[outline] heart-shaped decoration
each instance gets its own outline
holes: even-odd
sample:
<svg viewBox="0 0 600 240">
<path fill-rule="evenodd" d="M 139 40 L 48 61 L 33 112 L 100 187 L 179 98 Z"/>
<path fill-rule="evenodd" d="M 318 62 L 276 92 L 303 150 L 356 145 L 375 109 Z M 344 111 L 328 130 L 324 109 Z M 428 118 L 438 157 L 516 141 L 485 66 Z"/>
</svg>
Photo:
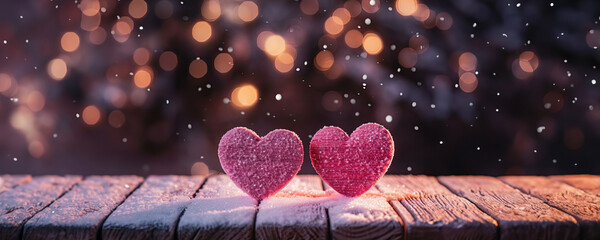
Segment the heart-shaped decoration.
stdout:
<svg viewBox="0 0 600 240">
<path fill-rule="evenodd" d="M 349 136 L 340 128 L 331 126 L 322 128 L 313 136 L 310 146 L 310 156 L 313 166 L 317 172 L 326 183 L 339 193 L 351 197 L 356 197 L 368 191 L 386 172 L 391 162 L 394 155 L 394 143 L 391 135 L 385 127 L 375 123 L 368 123 L 360 126 Z"/>
<path fill-rule="evenodd" d="M 304 156 L 302 143 L 298 136 L 293 132 L 287 130 L 279 129 L 272 131 L 262 138 L 251 130 L 243 127 L 238 127 L 230 130 L 221 138 L 218 149 L 218 153 L 221 165 L 225 172 L 238 187 L 246 193 L 256 199 L 260 200 L 272 195 L 282 189 L 290 182 L 300 169 Z"/>
</svg>

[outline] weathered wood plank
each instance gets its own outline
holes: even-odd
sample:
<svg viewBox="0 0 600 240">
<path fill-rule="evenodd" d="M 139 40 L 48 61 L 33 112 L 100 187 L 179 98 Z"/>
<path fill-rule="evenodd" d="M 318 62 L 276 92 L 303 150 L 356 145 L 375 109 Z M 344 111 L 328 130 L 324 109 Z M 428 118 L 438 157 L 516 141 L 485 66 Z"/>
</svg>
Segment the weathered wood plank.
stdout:
<svg viewBox="0 0 600 240">
<path fill-rule="evenodd" d="M 390 201 L 396 208 L 405 207 L 410 216 L 402 216 L 402 212 L 399 213 L 405 221 L 406 237 L 409 239 L 495 239 L 497 236 L 497 222 L 466 199 L 456 195 L 440 184 L 435 177 L 423 176 L 384 176 L 376 186 L 385 193 L 407 194 L 406 198 Z"/>
<path fill-rule="evenodd" d="M 580 227 L 580 237 L 583 239 L 600 239 L 600 197 L 586 192 L 564 183 L 552 180 L 546 177 L 536 176 L 506 176 L 499 178 L 504 182 L 526 193 L 541 199 L 548 204 L 561 210 L 575 217 Z"/>
<path fill-rule="evenodd" d="M 24 223 L 35 214 L 46 207 L 67 191 L 75 184 L 81 180 L 81 176 L 68 176 L 64 177 L 58 176 L 42 176 L 33 178 L 30 182 L 0 194 L 0 239 L 21 239 L 21 235 Z"/>
<path fill-rule="evenodd" d="M 181 218 L 178 225 L 178 240 L 201 239 L 252 239 L 254 236 L 254 221 L 257 210 L 257 201 L 242 191 L 225 175 L 216 175 L 208 178 L 206 182 L 191 201 Z"/>
<path fill-rule="evenodd" d="M 328 185 L 324 184 L 326 190 L 334 195 L 330 196 L 331 202 L 327 204 L 331 230 L 332 239 L 401 239 L 403 236 L 403 221 L 390 204 L 386 198 L 382 196 L 381 192 L 374 187 L 364 194 L 358 197 L 352 198 L 346 197 L 336 192 Z"/>
<path fill-rule="evenodd" d="M 327 213 L 321 202 L 326 200 L 321 181 L 317 175 L 305 176 L 296 176 L 282 191 L 271 197 L 261 201 L 256 218 L 256 239 L 327 239 L 328 234 Z"/>
<path fill-rule="evenodd" d="M 23 239 L 96 239 L 103 221 L 120 203 L 124 201 L 128 194 L 132 191 L 143 181 L 143 177 L 133 176 L 91 176 L 76 185 L 68 192 L 29 220 L 24 227 Z"/>
<path fill-rule="evenodd" d="M 30 175 L 0 175 L 0 193 L 11 189 L 15 187 L 19 186 L 28 182 L 32 180 Z"/>
<path fill-rule="evenodd" d="M 505 184 L 496 178 L 484 176 L 443 176 L 438 178 L 439 181 L 457 195 L 467 198 L 486 213 L 494 218 L 498 223 L 500 234 L 500 239 L 576 239 L 578 236 L 578 227 L 575 219 L 571 216 L 546 204 L 542 201 L 532 196 L 526 194 Z"/>
<path fill-rule="evenodd" d="M 558 176 L 550 176 L 552 179 L 564 182 L 570 185 L 583 190 L 587 192 L 595 195 L 600 196 L 600 176 L 596 175 L 560 175 Z"/>
<path fill-rule="evenodd" d="M 203 176 L 151 176 L 135 191 L 107 218 L 102 227 L 102 239 L 173 239 L 175 235 L 176 225 L 181 214 L 189 201 L 205 179 Z"/>
</svg>

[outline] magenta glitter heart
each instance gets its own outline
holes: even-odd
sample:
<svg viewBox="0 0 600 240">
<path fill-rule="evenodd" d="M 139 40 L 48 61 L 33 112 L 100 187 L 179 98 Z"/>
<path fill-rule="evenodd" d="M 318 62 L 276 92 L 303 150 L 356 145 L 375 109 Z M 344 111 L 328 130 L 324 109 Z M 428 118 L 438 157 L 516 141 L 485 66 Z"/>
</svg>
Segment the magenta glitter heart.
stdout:
<svg viewBox="0 0 600 240">
<path fill-rule="evenodd" d="M 387 129 L 379 124 L 372 123 L 368 123 L 360 126 L 349 136 L 341 129 L 337 127 L 325 127 L 319 130 L 313 137 L 310 146 L 310 155 L 313 166 L 317 172 L 326 183 L 339 193 L 351 197 L 359 196 L 369 190 L 386 172 L 391 162 L 394 155 L 394 143 L 391 135 Z"/>
<path fill-rule="evenodd" d="M 260 200 L 272 195 L 282 189 L 290 182 L 300 169 L 304 156 L 302 143 L 298 136 L 293 132 L 287 130 L 279 129 L 272 131 L 262 138 L 251 130 L 243 127 L 238 127 L 230 130 L 221 138 L 218 149 L 218 153 L 221 165 L 225 172 L 238 187 L 246 193 L 256 199 Z"/>
</svg>

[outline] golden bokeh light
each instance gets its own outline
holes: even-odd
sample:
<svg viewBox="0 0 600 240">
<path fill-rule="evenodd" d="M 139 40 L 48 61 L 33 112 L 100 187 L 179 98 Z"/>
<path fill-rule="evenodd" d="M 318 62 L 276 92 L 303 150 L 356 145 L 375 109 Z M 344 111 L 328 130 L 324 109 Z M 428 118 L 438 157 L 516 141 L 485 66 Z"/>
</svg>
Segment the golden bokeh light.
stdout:
<svg viewBox="0 0 600 240">
<path fill-rule="evenodd" d="M 97 15 L 90 16 L 82 15 L 81 19 L 80 28 L 86 31 L 92 31 L 96 30 L 99 26 L 101 22 L 101 17 L 100 13 L 95 14 Z"/>
<path fill-rule="evenodd" d="M 192 77 L 197 78 L 202 78 L 207 72 L 208 68 L 206 62 L 200 59 L 196 59 L 191 62 L 189 66 L 189 72 Z"/>
<path fill-rule="evenodd" d="M 12 77 L 9 75 L 4 73 L 0 73 L 0 92 L 3 93 L 7 92 L 12 86 L 14 81 Z"/>
<path fill-rule="evenodd" d="M 340 19 L 341 20 L 343 25 L 347 24 L 351 19 L 351 15 L 349 11 L 345 8 L 338 8 L 333 12 L 332 16 L 334 16 Z"/>
<path fill-rule="evenodd" d="M 374 13 L 378 11 L 380 7 L 380 1 L 378 0 L 362 0 L 361 5 L 363 10 L 368 13 Z"/>
<path fill-rule="evenodd" d="M 316 55 L 314 63 L 316 68 L 321 71 L 325 71 L 329 69 L 333 66 L 334 62 L 334 58 L 332 53 L 328 51 L 321 51 Z"/>
<path fill-rule="evenodd" d="M 147 12 L 147 3 L 143 0 L 132 0 L 129 5 L 128 11 L 130 16 L 134 18 L 139 19 L 143 17 Z"/>
<path fill-rule="evenodd" d="M 417 53 L 414 49 L 410 48 L 403 48 L 399 53 L 398 57 L 399 63 L 402 66 L 406 68 L 410 68 L 414 67 L 417 63 Z"/>
<path fill-rule="evenodd" d="M 359 48 L 362 44 L 363 36 L 361 32 L 357 30 L 353 29 L 354 30 L 349 30 L 345 35 L 344 40 L 347 46 L 351 48 Z"/>
<path fill-rule="evenodd" d="M 235 88 L 232 92 L 231 97 L 231 101 L 236 107 L 241 108 L 247 108 L 252 106 L 255 105 L 258 99 L 258 91 L 255 86 L 254 86 L 250 84 L 246 84 Z"/>
<path fill-rule="evenodd" d="M 52 79 L 59 81 L 63 79 L 66 75 L 68 70 L 66 63 L 63 59 L 59 58 L 55 58 L 48 63 L 47 68 L 47 72 Z"/>
<path fill-rule="evenodd" d="M 429 45 L 429 43 L 427 39 L 422 35 L 418 34 L 413 36 L 409 39 L 409 47 L 415 50 L 418 54 L 422 54 L 423 53 L 428 49 Z"/>
<path fill-rule="evenodd" d="M 272 56 L 276 56 L 284 52 L 286 48 L 286 44 L 285 40 L 282 36 L 275 34 L 269 36 L 265 39 L 265 43 L 264 48 L 265 52 Z"/>
<path fill-rule="evenodd" d="M 440 12 L 436 17 L 436 24 L 438 28 L 442 30 L 446 30 L 450 29 L 453 23 L 453 19 L 450 14 L 449 14 L 445 12 Z"/>
<path fill-rule="evenodd" d="M 259 13 L 259 9 L 256 3 L 252 1 L 243 1 L 238 7 L 238 15 L 241 20 L 245 22 L 249 22 L 253 21 L 257 17 Z"/>
<path fill-rule="evenodd" d="M 459 85 L 460 89 L 466 93 L 470 93 L 476 90 L 476 89 L 478 85 L 478 80 L 476 76 L 476 75 L 471 72 L 466 72 L 462 74 L 461 73 L 459 80 Z"/>
<path fill-rule="evenodd" d="M 116 33 L 122 35 L 129 35 L 133 29 L 134 27 L 134 23 L 132 19 L 128 17 L 124 16 L 126 17 L 122 17 L 115 23 L 114 28 L 115 31 L 116 29 Z"/>
<path fill-rule="evenodd" d="M 205 42 L 210 38 L 212 34 L 212 30 L 211 26 L 208 22 L 204 21 L 199 21 L 193 26 L 192 31 L 192 36 L 196 41 L 201 42 Z"/>
<path fill-rule="evenodd" d="M 324 28 L 327 33 L 331 35 L 336 35 L 343 31 L 344 25 L 343 20 L 336 16 L 332 16 L 327 19 L 324 24 Z"/>
<path fill-rule="evenodd" d="M 533 72 L 538 68 L 539 64 L 539 60 L 535 53 L 531 51 L 526 51 L 522 53 L 521 53 L 519 57 L 519 65 L 524 72 L 532 73 Z"/>
<path fill-rule="evenodd" d="M 194 175 L 207 176 L 211 173 L 207 164 L 203 162 L 196 162 L 192 165 L 191 170 L 191 175 Z"/>
<path fill-rule="evenodd" d="M 80 4 L 80 8 L 83 14 L 87 16 L 93 16 L 99 13 L 100 9 L 100 4 L 98 0 L 82 0 Z"/>
<path fill-rule="evenodd" d="M 275 68 L 280 72 L 284 73 L 288 72 L 293 68 L 294 64 L 294 60 L 293 56 L 288 53 L 284 53 L 279 55 L 275 58 Z"/>
<path fill-rule="evenodd" d="M 85 123 L 89 125 L 93 125 L 97 124 L 100 120 L 101 114 L 99 108 L 94 105 L 90 105 L 85 107 L 82 113 L 82 118 Z"/>
<path fill-rule="evenodd" d="M 153 76 L 153 70 L 148 67 L 143 67 L 139 69 L 138 69 L 134 75 L 134 84 L 139 88 L 145 88 L 149 86 L 151 84 Z"/>
<path fill-rule="evenodd" d="M 103 43 L 105 41 L 107 34 L 105 29 L 101 27 L 99 27 L 89 33 L 89 40 L 92 44 L 99 45 Z"/>
<path fill-rule="evenodd" d="M 381 39 L 377 34 L 373 33 L 369 33 L 365 34 L 362 40 L 362 45 L 364 50 L 369 54 L 374 55 L 378 54 L 382 51 L 383 47 L 383 43 Z"/>
<path fill-rule="evenodd" d="M 207 21 L 211 22 L 216 20 L 220 17 L 221 13 L 221 8 L 219 0 L 206 0 L 202 5 L 201 9 L 201 13 L 204 18 Z"/>
<path fill-rule="evenodd" d="M 178 61 L 177 57 L 175 53 L 171 51 L 166 51 L 162 53 L 159 58 L 159 64 L 162 69 L 166 71 L 171 71 L 175 69 L 178 63 Z"/>
<path fill-rule="evenodd" d="M 303 13 L 307 15 L 313 15 L 317 13 L 319 9 L 319 4 L 318 0 L 301 0 L 300 4 L 300 8 Z"/>
<path fill-rule="evenodd" d="M 360 2 L 356 0 L 349 0 L 344 2 L 344 8 L 348 10 L 352 17 L 357 17 L 362 11 L 362 7 Z"/>
<path fill-rule="evenodd" d="M 473 71 L 476 69 L 477 65 L 477 58 L 473 53 L 469 52 L 463 52 L 459 57 L 458 61 L 460 69 L 464 71 Z"/>
<path fill-rule="evenodd" d="M 420 3 L 420 4 L 417 5 L 417 10 L 411 15 L 417 20 L 423 22 L 427 20 L 430 16 L 430 11 L 428 6 Z"/>
<path fill-rule="evenodd" d="M 149 51 L 145 48 L 138 48 L 134 51 L 133 55 L 133 59 L 136 64 L 140 66 L 145 65 L 149 62 L 150 58 L 150 51 Z"/>
<path fill-rule="evenodd" d="M 395 8 L 398 13 L 404 16 L 409 16 L 413 14 L 417 11 L 418 7 L 417 1 L 415 0 L 396 0 Z"/>
<path fill-rule="evenodd" d="M 28 149 L 31 156 L 35 158 L 39 158 L 43 156 L 45 153 L 45 148 L 42 142 L 38 140 L 33 140 L 35 141 L 30 142 L 28 146 Z"/>
<path fill-rule="evenodd" d="M 80 39 L 78 35 L 74 32 L 67 32 L 62 35 L 61 40 L 61 46 L 63 50 L 69 52 L 73 52 L 77 50 L 80 44 Z"/>
<path fill-rule="evenodd" d="M 234 64 L 233 59 L 231 55 L 227 53 L 220 53 L 215 57 L 214 62 L 214 66 L 217 71 L 221 73 L 226 73 L 230 71 L 233 67 Z"/>
<path fill-rule="evenodd" d="M 109 125 L 115 128 L 119 128 L 123 126 L 125 122 L 126 118 L 123 112 L 119 110 L 114 110 L 109 114 L 108 119 Z"/>
<path fill-rule="evenodd" d="M 45 104 L 45 98 L 43 94 L 38 91 L 31 91 L 33 92 L 29 93 L 26 99 L 26 103 L 30 110 L 34 112 L 38 112 L 42 110 L 44 108 Z"/>
</svg>

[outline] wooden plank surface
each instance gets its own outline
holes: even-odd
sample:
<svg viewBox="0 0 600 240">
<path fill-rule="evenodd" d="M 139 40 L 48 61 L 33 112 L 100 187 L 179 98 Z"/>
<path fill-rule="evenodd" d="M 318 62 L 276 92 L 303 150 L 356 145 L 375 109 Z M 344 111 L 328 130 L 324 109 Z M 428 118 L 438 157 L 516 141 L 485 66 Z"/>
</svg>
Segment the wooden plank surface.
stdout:
<svg viewBox="0 0 600 240">
<path fill-rule="evenodd" d="M 500 239 L 576 239 L 578 236 L 578 227 L 575 219 L 571 216 L 546 204 L 537 198 L 526 194 L 505 184 L 496 178 L 484 176 L 443 176 L 438 178 L 439 181 L 453 192 L 468 199 L 489 215 L 497 220 L 500 231 Z"/>
<path fill-rule="evenodd" d="M 81 180 L 81 176 L 68 176 L 64 177 L 58 176 L 42 176 L 33 178 L 30 182 L 0 194 L 0 239 L 21 239 L 21 235 L 24 223 L 28 220 L 35 214 L 49 205 L 65 192 L 69 190 L 72 186 Z"/>
<path fill-rule="evenodd" d="M 386 193 L 406 194 L 406 198 L 391 201 L 391 204 L 397 209 L 403 207 L 408 210 L 405 212 L 399 211 L 405 221 L 406 237 L 409 239 L 422 239 L 426 238 L 449 239 L 495 239 L 497 236 L 497 222 L 488 215 L 483 212 L 476 206 L 466 199 L 456 195 L 440 184 L 435 177 L 423 176 L 384 176 L 377 185 L 379 189 Z M 407 213 L 411 216 L 403 215 Z"/>
<path fill-rule="evenodd" d="M 256 218 L 256 228 L 255 233 L 256 239 L 328 239 L 328 232 L 327 213 L 322 203 L 326 200 L 321 181 L 317 175 L 306 176 L 297 176 L 281 191 L 275 195 L 261 201 Z"/>
<path fill-rule="evenodd" d="M 176 225 L 184 208 L 205 179 L 203 176 L 149 176 L 143 184 L 126 199 L 105 221 L 102 228 L 102 239 L 173 239 L 175 235 Z"/>
<path fill-rule="evenodd" d="M 373 187 L 366 193 L 358 197 L 350 198 L 339 194 L 329 186 L 324 184 L 327 191 L 333 194 L 330 201 L 327 205 L 331 231 L 332 239 L 401 239 L 403 236 L 403 221 L 385 197 L 383 197 L 380 191 Z"/>
<path fill-rule="evenodd" d="M 102 223 L 108 216 L 127 196 L 131 192 L 143 181 L 143 177 L 133 176 L 91 176 L 76 185 L 66 194 L 29 220 L 24 227 L 23 239 L 96 239 L 100 230 Z"/>
<path fill-rule="evenodd" d="M 191 201 L 181 218 L 178 225 L 178 240 L 199 239 L 250 239 L 254 238 L 254 221 L 257 210 L 257 201 L 242 191 L 225 175 L 216 175 L 208 178 L 206 182 Z"/>
<path fill-rule="evenodd" d="M 536 176 L 506 176 L 499 179 L 518 189 L 526 193 L 541 199 L 548 204 L 561 210 L 575 217 L 580 227 L 580 237 L 583 239 L 600 239 L 600 198 L 595 195 L 561 182 L 550 179 L 546 177 Z"/>
<path fill-rule="evenodd" d="M 28 182 L 32 179 L 30 175 L 0 175 L 0 193 L 11 189 L 15 187 L 19 186 Z"/>
<path fill-rule="evenodd" d="M 570 185 L 583 190 L 587 192 L 595 195 L 600 196 L 600 176 L 596 175 L 585 175 L 569 175 L 551 176 L 552 179 L 564 182 Z"/>
</svg>

